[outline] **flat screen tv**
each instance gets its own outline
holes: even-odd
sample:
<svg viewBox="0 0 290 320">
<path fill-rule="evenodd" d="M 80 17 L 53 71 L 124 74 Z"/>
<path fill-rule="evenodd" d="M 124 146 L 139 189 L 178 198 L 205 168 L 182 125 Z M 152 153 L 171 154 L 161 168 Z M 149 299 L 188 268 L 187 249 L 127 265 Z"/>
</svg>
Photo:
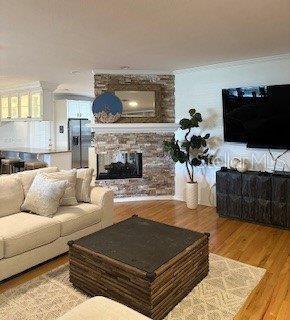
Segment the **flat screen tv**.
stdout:
<svg viewBox="0 0 290 320">
<path fill-rule="evenodd" d="M 224 140 L 230 142 L 242 142 L 247 143 L 247 147 L 262 148 L 289 149 L 290 145 L 290 84 L 285 85 L 262 86 L 252 87 L 245 87 L 226 89 L 222 89 L 223 105 Z"/>
</svg>

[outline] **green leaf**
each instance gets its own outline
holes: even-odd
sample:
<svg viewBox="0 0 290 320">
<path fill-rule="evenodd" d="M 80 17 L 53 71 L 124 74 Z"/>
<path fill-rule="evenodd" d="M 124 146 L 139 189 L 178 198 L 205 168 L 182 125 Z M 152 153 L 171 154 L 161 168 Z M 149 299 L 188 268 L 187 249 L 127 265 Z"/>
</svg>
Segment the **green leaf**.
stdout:
<svg viewBox="0 0 290 320">
<path fill-rule="evenodd" d="M 210 136 L 210 134 L 208 132 L 204 137 L 204 139 L 208 139 Z"/>
<path fill-rule="evenodd" d="M 199 123 L 198 122 L 195 118 L 195 117 L 190 120 L 191 124 L 191 127 L 199 127 Z"/>
<path fill-rule="evenodd" d="M 179 161 L 178 157 L 176 155 L 172 155 L 172 159 L 175 163 Z"/>
<path fill-rule="evenodd" d="M 198 122 L 202 122 L 202 117 L 200 113 L 197 113 L 196 112 L 195 117 Z"/>
<path fill-rule="evenodd" d="M 201 140 L 201 145 L 204 147 L 208 146 L 207 145 L 207 143 L 205 139 L 203 137 Z"/>
<path fill-rule="evenodd" d="M 206 154 L 209 150 L 209 148 L 206 148 L 203 152 L 203 154 Z"/>
<path fill-rule="evenodd" d="M 188 129 L 192 127 L 191 122 L 189 119 L 184 118 L 182 119 L 181 119 L 179 123 L 182 130 Z"/>
<path fill-rule="evenodd" d="M 184 141 L 181 145 L 182 148 L 188 149 L 189 148 L 191 144 L 190 145 L 190 141 Z"/>
<path fill-rule="evenodd" d="M 201 136 L 199 136 L 193 135 L 191 138 L 191 148 L 196 149 L 202 148 L 201 147 L 202 143 L 202 139 Z"/>
<path fill-rule="evenodd" d="M 200 162 L 202 161 L 197 158 L 193 158 L 191 161 L 191 165 L 196 166 L 200 166 L 202 162 Z"/>
<path fill-rule="evenodd" d="M 189 110 L 189 113 L 192 118 L 195 114 L 196 112 L 196 111 L 193 107 L 192 109 Z"/>
<path fill-rule="evenodd" d="M 186 162 L 187 158 L 187 156 L 184 152 L 180 152 L 179 155 L 178 159 L 179 157 L 179 162 L 182 163 Z"/>
</svg>

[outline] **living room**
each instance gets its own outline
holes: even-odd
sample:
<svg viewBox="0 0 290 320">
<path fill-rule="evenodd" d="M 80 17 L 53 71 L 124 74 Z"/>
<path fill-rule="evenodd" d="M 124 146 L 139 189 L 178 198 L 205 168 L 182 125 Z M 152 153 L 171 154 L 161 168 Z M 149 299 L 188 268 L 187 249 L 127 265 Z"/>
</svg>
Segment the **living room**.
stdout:
<svg viewBox="0 0 290 320">
<path fill-rule="evenodd" d="M 289 153 L 290 67 L 290 33 L 290 1 L 248 1 L 234 3 L 229 1 L 114 1 L 9 1 L 1 4 L 1 27 L 3 35 L 0 84 L 1 108 L 0 137 L 0 318 L 6 320 L 148 319 L 160 320 L 209 319 L 286 319 L 290 317 L 289 282 L 290 226 L 290 157 Z"/>
</svg>

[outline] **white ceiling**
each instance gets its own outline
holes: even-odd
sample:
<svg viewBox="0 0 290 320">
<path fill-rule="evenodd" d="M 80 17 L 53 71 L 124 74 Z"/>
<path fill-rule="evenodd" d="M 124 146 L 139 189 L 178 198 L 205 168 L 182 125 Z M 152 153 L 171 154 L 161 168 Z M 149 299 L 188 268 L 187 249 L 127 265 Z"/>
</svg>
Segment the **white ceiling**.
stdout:
<svg viewBox="0 0 290 320">
<path fill-rule="evenodd" d="M 290 0 L 284 0 L 162 0 L 9 0 L 0 0 L 0 88 L 34 80 L 50 81 L 61 84 L 60 90 L 68 89 L 72 92 L 93 93 L 93 84 L 92 69 L 120 69 L 120 66 L 129 65 L 130 69 L 168 71 L 220 62 L 237 60 L 286 53 L 290 53 Z M 70 74 L 70 70 L 78 70 L 82 73 L 76 75 Z"/>
</svg>

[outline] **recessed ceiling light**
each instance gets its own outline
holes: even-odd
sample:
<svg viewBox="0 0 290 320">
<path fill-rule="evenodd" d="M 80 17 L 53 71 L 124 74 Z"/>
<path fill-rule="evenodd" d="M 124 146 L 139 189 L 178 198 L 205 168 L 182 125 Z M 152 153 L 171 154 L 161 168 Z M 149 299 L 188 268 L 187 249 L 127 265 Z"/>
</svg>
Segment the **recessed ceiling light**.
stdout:
<svg viewBox="0 0 290 320">
<path fill-rule="evenodd" d="M 127 104 L 129 104 L 129 106 L 133 107 L 137 107 L 138 105 L 139 104 L 135 101 L 131 101 Z"/>
<path fill-rule="evenodd" d="M 120 69 L 125 70 L 131 69 L 130 68 L 130 66 L 121 66 Z"/>
<path fill-rule="evenodd" d="M 79 70 L 72 70 L 71 69 L 70 74 L 75 75 L 77 75 L 81 73 Z"/>
</svg>

